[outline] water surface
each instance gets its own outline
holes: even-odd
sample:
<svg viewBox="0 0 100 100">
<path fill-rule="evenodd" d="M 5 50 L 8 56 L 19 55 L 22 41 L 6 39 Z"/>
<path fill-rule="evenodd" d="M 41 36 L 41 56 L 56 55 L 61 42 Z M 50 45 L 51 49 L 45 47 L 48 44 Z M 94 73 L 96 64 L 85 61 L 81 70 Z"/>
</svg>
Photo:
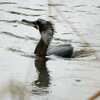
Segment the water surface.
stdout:
<svg viewBox="0 0 100 100">
<path fill-rule="evenodd" d="M 99 79 L 100 71 L 100 64 L 99 60 L 100 56 L 100 17 L 100 1 L 93 1 L 89 0 L 85 1 L 81 0 L 58 0 L 52 1 L 42 0 L 1 0 L 0 3 L 0 100 L 85 100 L 93 94 L 100 89 L 100 77 Z M 42 18 L 47 20 L 51 20 L 55 25 L 55 34 L 53 39 L 51 43 L 51 46 L 61 45 L 71 43 L 74 47 L 75 52 L 76 50 L 76 57 L 71 59 L 61 58 L 52 55 L 47 59 L 36 59 L 34 54 L 34 50 L 39 40 L 40 36 L 39 32 L 35 29 L 31 27 L 25 25 L 21 23 L 21 19 L 34 20 L 39 19 L 37 18 Z M 82 52 L 77 52 L 80 51 Z"/>
</svg>

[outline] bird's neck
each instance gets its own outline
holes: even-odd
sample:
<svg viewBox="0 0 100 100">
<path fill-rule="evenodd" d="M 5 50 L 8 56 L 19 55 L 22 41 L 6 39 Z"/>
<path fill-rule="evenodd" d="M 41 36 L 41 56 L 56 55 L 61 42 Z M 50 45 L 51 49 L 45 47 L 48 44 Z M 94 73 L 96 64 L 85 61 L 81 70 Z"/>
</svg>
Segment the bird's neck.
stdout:
<svg viewBox="0 0 100 100">
<path fill-rule="evenodd" d="M 34 54 L 35 52 L 36 56 L 42 57 L 45 57 L 46 55 L 49 44 L 45 44 L 45 42 L 41 39 L 43 38 L 41 38 L 37 45 L 35 49 L 35 50 Z"/>
<path fill-rule="evenodd" d="M 46 56 L 48 47 L 53 37 L 53 33 L 54 33 L 51 29 L 46 31 L 45 31 L 41 33 L 41 38 L 37 45 L 35 49 L 35 52 L 33 52 L 37 55 L 35 56 L 44 57 Z"/>
</svg>

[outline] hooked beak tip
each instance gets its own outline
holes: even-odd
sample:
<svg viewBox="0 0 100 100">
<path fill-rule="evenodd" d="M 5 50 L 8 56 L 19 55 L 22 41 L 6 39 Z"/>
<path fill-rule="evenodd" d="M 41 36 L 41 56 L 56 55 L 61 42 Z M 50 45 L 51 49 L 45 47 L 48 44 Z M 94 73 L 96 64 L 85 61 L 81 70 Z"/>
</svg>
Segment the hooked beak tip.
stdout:
<svg viewBox="0 0 100 100">
<path fill-rule="evenodd" d="M 22 22 L 26 20 L 24 19 L 22 19 Z"/>
<path fill-rule="evenodd" d="M 31 26 L 37 29 L 38 29 L 38 25 L 37 25 L 36 21 L 31 22 L 33 21 L 28 21 L 24 19 L 23 18 L 21 22 L 23 23 L 23 24 Z"/>
<path fill-rule="evenodd" d="M 23 18 L 21 22 L 25 22 L 28 23 L 30 21 L 28 21 L 24 19 Z"/>
</svg>

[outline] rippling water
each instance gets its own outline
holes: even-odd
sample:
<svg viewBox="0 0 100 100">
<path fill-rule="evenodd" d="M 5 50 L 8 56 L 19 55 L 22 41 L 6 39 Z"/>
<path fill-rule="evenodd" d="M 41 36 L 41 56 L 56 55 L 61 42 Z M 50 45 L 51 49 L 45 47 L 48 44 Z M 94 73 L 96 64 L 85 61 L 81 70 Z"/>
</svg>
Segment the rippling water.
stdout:
<svg viewBox="0 0 100 100">
<path fill-rule="evenodd" d="M 41 0 L 0 0 L 0 100 L 85 100 L 97 90 L 100 88 L 100 79 L 99 77 L 100 69 L 99 63 L 100 47 L 100 1 L 86 0 L 88 1 L 78 0 L 57 0 L 53 1 Z M 51 20 L 55 25 L 55 34 L 51 46 L 61 45 L 70 43 L 74 46 L 76 54 L 76 58 L 68 59 L 61 58 L 54 56 L 50 56 L 47 60 L 39 59 L 35 59 L 34 50 L 39 40 L 40 36 L 38 31 L 31 27 L 25 25 L 21 23 L 22 18 L 23 19 L 31 20 L 35 20 L 39 18 L 47 19 Z"/>
</svg>

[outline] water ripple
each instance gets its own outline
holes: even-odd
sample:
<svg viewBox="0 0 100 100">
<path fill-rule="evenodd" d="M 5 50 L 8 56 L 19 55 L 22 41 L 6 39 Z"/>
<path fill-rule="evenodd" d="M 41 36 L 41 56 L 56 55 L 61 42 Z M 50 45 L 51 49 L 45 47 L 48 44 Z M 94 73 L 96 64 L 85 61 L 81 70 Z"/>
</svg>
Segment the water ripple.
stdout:
<svg viewBox="0 0 100 100">
<path fill-rule="evenodd" d="M 6 31 L 0 33 L 3 34 L 16 38 L 20 39 L 29 40 L 37 41 L 39 40 L 33 37 L 28 36 L 26 35 L 25 37 L 16 35 L 10 32 L 4 32 Z"/>
<path fill-rule="evenodd" d="M 14 34 L 10 32 L 1 32 L 1 34 L 3 34 L 13 37 L 21 39 L 27 39 L 25 37 L 19 36 Z"/>
<path fill-rule="evenodd" d="M 17 53 L 21 56 L 30 58 L 34 58 L 36 56 L 32 54 L 34 53 L 29 53 L 15 48 L 7 48 L 7 50 L 13 52 Z"/>
<path fill-rule="evenodd" d="M 5 11 L 12 14 L 18 15 L 31 16 L 40 16 L 40 14 L 28 14 L 20 12 L 12 11 Z"/>
<path fill-rule="evenodd" d="M 52 15 L 48 16 L 49 17 L 50 17 L 55 20 L 57 20 L 57 17 L 55 16 L 50 16 Z"/>
<path fill-rule="evenodd" d="M 71 42 L 71 40 L 66 39 L 54 38 L 55 41 L 67 42 Z"/>
<path fill-rule="evenodd" d="M 97 15 L 97 13 L 89 11 L 82 10 L 78 10 L 75 12 L 82 13 L 90 15 Z"/>
<path fill-rule="evenodd" d="M 65 10 L 62 12 L 68 12 L 66 13 L 71 12 L 72 13 L 74 11 L 70 10 Z"/>
<path fill-rule="evenodd" d="M 95 7 L 100 8 L 100 6 L 97 6 Z"/>
<path fill-rule="evenodd" d="M 81 4 L 79 5 L 72 6 L 75 7 L 83 7 L 88 5 Z"/>
<path fill-rule="evenodd" d="M 63 4 L 53 4 L 49 3 L 48 6 L 66 6 Z"/>
<path fill-rule="evenodd" d="M 0 2 L 0 5 L 9 4 L 17 4 L 14 2 Z"/>
<path fill-rule="evenodd" d="M 24 51 L 18 49 L 12 48 L 8 48 L 6 49 L 13 52 L 24 53 Z"/>
<path fill-rule="evenodd" d="M 0 22 L 12 23 L 17 23 L 15 22 L 21 23 L 17 20 L 0 20 Z"/>
<path fill-rule="evenodd" d="M 27 10 L 38 11 L 47 11 L 44 9 L 34 8 L 22 7 L 18 7 L 18 8 Z"/>
</svg>

